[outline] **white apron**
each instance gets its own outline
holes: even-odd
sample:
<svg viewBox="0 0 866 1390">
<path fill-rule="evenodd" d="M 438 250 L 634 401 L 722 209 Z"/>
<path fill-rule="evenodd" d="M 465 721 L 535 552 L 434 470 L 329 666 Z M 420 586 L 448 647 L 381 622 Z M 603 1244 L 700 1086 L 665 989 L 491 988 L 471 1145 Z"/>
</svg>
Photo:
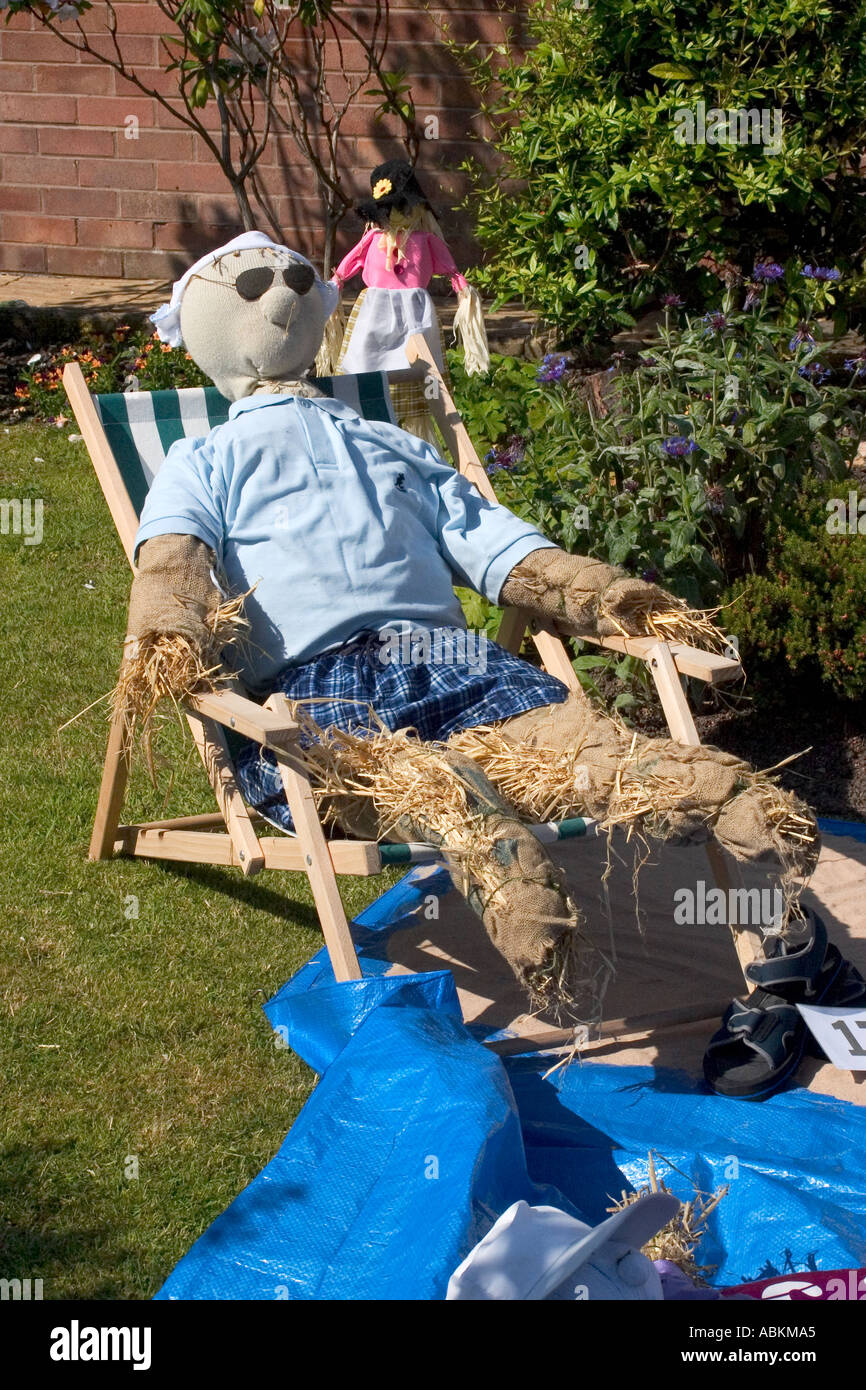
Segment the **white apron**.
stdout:
<svg viewBox="0 0 866 1390">
<path fill-rule="evenodd" d="M 410 335 L 418 333 L 423 335 L 440 370 L 444 369 L 438 321 L 431 296 L 425 288 L 395 289 L 367 287 L 339 369 L 342 374 L 405 369 L 409 367 L 404 347 Z"/>
</svg>

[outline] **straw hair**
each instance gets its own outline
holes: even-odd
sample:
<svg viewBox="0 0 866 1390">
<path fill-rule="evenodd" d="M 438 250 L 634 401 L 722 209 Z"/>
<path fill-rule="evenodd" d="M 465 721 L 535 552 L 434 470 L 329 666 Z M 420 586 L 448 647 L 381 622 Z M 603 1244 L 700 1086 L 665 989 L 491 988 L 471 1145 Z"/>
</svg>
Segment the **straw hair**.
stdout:
<svg viewBox="0 0 866 1390">
<path fill-rule="evenodd" d="M 322 377 L 330 376 L 337 372 L 339 359 L 346 326 L 345 314 L 340 301 L 326 322 L 321 345 L 317 354 L 314 367 L 315 375 Z"/>
</svg>

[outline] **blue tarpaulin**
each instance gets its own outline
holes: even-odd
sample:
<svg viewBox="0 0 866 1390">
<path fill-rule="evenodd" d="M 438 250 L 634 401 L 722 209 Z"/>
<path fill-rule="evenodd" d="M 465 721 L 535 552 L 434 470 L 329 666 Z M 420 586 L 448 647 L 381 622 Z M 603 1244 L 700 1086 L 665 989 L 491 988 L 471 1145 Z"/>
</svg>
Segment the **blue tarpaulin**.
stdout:
<svg viewBox="0 0 866 1390">
<path fill-rule="evenodd" d="M 788 1270 L 834 1269 L 866 1265 L 866 1109 L 794 1088 L 757 1105 L 720 1098 L 682 1072 L 578 1062 L 547 1074 L 552 1059 L 529 1054 L 500 1060 L 463 1025 L 452 977 L 447 971 L 386 977 L 384 956 L 375 939 L 421 892 L 411 874 L 359 921 L 364 980 L 337 984 L 322 951 L 264 1007 L 272 1024 L 322 1077 L 275 1157 L 185 1255 L 158 1294 L 158 1299 L 441 1299 L 452 1271 L 503 1210 L 517 1199 L 557 1204 L 594 1224 L 604 1218 L 613 1197 L 646 1181 L 649 1149 L 668 1185 L 683 1199 L 728 1183 L 697 1258 L 718 1267 L 712 1281 L 722 1287 Z"/>
</svg>

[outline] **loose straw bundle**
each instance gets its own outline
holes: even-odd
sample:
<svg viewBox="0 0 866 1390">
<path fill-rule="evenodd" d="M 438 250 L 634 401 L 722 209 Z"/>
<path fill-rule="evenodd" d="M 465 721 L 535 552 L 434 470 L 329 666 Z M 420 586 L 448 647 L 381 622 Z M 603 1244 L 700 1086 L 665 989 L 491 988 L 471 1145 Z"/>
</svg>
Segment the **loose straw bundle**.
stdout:
<svg viewBox="0 0 866 1390">
<path fill-rule="evenodd" d="M 599 601 L 599 613 L 613 624 L 621 636 L 632 636 L 638 630 L 661 641 L 675 642 L 723 655 L 730 647 L 730 640 L 713 621 L 720 609 L 707 610 L 693 609 L 674 600 L 666 607 L 660 606 L 658 598 L 637 593 L 619 599 L 613 612 L 606 603 L 604 592 Z"/>
<path fill-rule="evenodd" d="M 140 737 L 150 774 L 154 777 L 152 750 L 153 720 L 158 705 L 165 700 L 169 700 L 178 712 L 180 703 L 191 695 L 216 689 L 230 681 L 231 675 L 222 667 L 222 652 L 240 641 L 249 626 L 243 616 L 245 594 L 219 604 L 209 620 L 210 633 L 206 648 L 190 642 L 188 638 L 177 633 L 162 633 L 138 639 L 133 651 L 123 662 L 118 681 L 111 698 L 112 712 L 122 711 L 125 720 L 127 737 L 130 743 L 136 732 Z"/>
<path fill-rule="evenodd" d="M 683 1205 L 678 1213 L 641 1248 L 650 1260 L 663 1260 L 675 1264 L 696 1284 L 708 1287 L 705 1275 L 711 1273 L 716 1266 L 696 1264 L 693 1254 L 706 1233 L 708 1218 L 729 1191 L 728 1185 L 717 1188 L 713 1194 L 702 1193 L 695 1183 L 695 1196 Z M 657 1177 L 652 1150 L 649 1154 L 649 1184 L 634 1193 L 622 1192 L 620 1201 L 607 1209 L 611 1213 L 621 1210 L 639 1201 L 649 1193 L 670 1193 L 671 1189 Z"/>
</svg>

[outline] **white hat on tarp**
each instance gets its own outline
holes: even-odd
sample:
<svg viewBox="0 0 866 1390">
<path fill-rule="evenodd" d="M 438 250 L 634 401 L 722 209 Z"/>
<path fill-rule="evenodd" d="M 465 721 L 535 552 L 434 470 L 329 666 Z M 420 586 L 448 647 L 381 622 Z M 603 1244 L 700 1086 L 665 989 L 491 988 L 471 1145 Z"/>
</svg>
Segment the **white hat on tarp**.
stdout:
<svg viewBox="0 0 866 1390">
<path fill-rule="evenodd" d="M 226 254 L 253 249 L 269 248 L 274 251 L 284 253 L 312 269 L 316 276 L 316 284 L 328 316 L 332 314 L 339 300 L 339 290 L 335 282 L 324 282 L 310 261 L 298 252 L 275 242 L 264 233 L 257 231 L 248 231 L 203 256 L 174 283 L 170 301 L 164 304 L 150 317 L 160 339 L 172 347 L 182 346 L 180 322 L 181 302 L 185 291 L 191 279 Z"/>
<path fill-rule="evenodd" d="M 598 1297 L 649 1300 L 662 1298 L 660 1281 L 651 1263 L 640 1253 L 640 1247 L 673 1218 L 682 1204 L 671 1194 L 651 1193 L 621 1209 L 593 1228 L 557 1208 L 516 1202 L 504 1212 L 450 1278 L 446 1298 L 451 1300 L 543 1300 L 579 1270 L 593 1262 L 583 1281 L 593 1297 L 593 1274 L 605 1290 Z"/>
</svg>

